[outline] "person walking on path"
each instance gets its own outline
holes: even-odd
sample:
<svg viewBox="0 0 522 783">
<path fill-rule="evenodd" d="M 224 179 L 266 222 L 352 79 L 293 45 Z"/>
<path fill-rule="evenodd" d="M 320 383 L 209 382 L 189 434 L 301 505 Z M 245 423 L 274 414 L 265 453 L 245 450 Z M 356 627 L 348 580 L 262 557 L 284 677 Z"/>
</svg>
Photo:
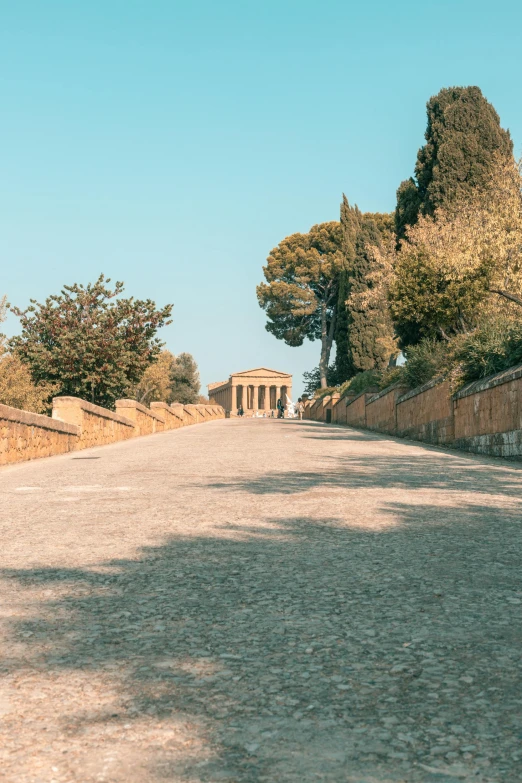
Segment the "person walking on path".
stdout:
<svg viewBox="0 0 522 783">
<path fill-rule="evenodd" d="M 277 406 L 278 414 L 277 418 L 284 418 L 284 407 L 281 399 L 280 397 L 277 401 Z"/>
<path fill-rule="evenodd" d="M 296 405 L 296 409 L 300 420 L 302 420 L 303 416 L 304 407 L 301 396 L 299 397 Z"/>
</svg>

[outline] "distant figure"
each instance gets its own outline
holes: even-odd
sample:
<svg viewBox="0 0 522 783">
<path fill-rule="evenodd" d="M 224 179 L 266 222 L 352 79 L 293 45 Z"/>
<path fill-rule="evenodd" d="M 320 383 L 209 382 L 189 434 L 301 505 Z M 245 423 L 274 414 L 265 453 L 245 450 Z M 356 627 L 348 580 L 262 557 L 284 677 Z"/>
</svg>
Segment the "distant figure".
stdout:
<svg viewBox="0 0 522 783">
<path fill-rule="evenodd" d="M 284 407 L 281 399 L 279 398 L 277 401 L 277 407 L 278 413 L 277 418 L 284 418 Z"/>
<path fill-rule="evenodd" d="M 299 397 L 297 402 L 296 409 L 298 413 L 300 421 L 301 420 L 302 420 L 304 408 L 304 405 L 301 397 Z"/>
<path fill-rule="evenodd" d="M 243 418 L 244 412 L 242 405 L 240 405 L 240 407 L 238 409 L 238 416 Z"/>
</svg>

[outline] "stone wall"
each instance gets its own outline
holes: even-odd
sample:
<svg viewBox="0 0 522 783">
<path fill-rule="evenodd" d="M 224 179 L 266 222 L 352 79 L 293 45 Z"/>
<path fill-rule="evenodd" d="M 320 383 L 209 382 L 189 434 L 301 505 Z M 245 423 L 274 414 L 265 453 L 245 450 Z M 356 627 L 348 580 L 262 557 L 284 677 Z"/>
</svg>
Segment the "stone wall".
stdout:
<svg viewBox="0 0 522 783">
<path fill-rule="evenodd" d="M 513 458 L 522 456 L 522 365 L 478 382 L 469 385 L 454 396 L 454 408 L 455 434 L 454 446 L 473 452 Z"/>
<path fill-rule="evenodd" d="M 332 423 L 369 429 L 438 445 L 445 445 L 477 453 L 510 458 L 522 458 L 522 365 L 469 385 L 452 397 L 448 382 L 437 378 L 414 390 L 407 390 L 399 383 L 375 394 L 364 392 L 357 396 L 338 399 L 337 395 L 306 401 L 304 418 L 325 422 L 325 411 L 332 410 Z"/>
<path fill-rule="evenodd" d="M 167 403 L 161 402 L 152 402 L 150 405 L 150 409 L 157 414 L 163 419 L 165 430 L 176 429 L 183 426 L 183 418 L 178 415 Z"/>
<path fill-rule="evenodd" d="M 426 384 L 403 395 L 397 402 L 397 435 L 434 444 L 451 444 L 454 439 L 454 427 L 453 402 L 448 382 L 441 382 L 441 379 L 434 379 Z"/>
<path fill-rule="evenodd" d="M 219 406 L 202 406 L 203 410 L 197 414 L 180 404 L 152 403 L 150 409 L 132 400 L 120 400 L 116 402 L 116 413 L 74 397 L 58 397 L 53 400 L 52 417 L 31 413 L 0 404 L 0 465 L 70 452 L 75 450 L 104 445 L 142 435 L 181 427 L 201 421 L 225 418 L 224 410 Z"/>
<path fill-rule="evenodd" d="M 135 433 L 135 427 L 133 421 L 126 417 L 104 408 L 75 397 L 58 397 L 53 399 L 52 419 L 56 421 L 60 421 L 75 425 L 79 428 L 79 437 L 75 447 L 79 449 L 105 445 L 118 441 L 134 437 Z"/>
<path fill-rule="evenodd" d="M 76 425 L 54 420 L 50 417 L 16 409 L 6 405 L 0 404 L 0 466 L 21 461 L 34 459 L 69 452 L 76 448 L 80 434 L 80 428 Z"/>
<path fill-rule="evenodd" d="M 349 399 L 353 399 L 353 397 L 342 397 L 341 398 L 339 394 L 339 399 L 335 400 L 332 406 L 332 422 L 339 424 L 347 424 L 346 415 L 347 405 Z"/>
<path fill-rule="evenodd" d="M 116 400 L 116 412 L 121 415 L 132 421 L 135 427 L 134 434 L 137 436 L 151 434 L 164 431 L 164 417 L 159 414 L 155 409 L 150 409 L 134 400 L 128 399 Z"/>
<path fill-rule="evenodd" d="M 397 430 L 396 407 L 398 398 L 406 391 L 406 387 L 396 384 L 371 397 L 366 404 L 366 428 L 391 434 L 395 434 Z"/>
<path fill-rule="evenodd" d="M 366 427 L 366 406 L 369 400 L 373 397 L 377 390 L 373 391 L 363 392 L 353 397 L 346 397 L 346 412 L 345 414 L 346 424 L 355 427 Z"/>
</svg>

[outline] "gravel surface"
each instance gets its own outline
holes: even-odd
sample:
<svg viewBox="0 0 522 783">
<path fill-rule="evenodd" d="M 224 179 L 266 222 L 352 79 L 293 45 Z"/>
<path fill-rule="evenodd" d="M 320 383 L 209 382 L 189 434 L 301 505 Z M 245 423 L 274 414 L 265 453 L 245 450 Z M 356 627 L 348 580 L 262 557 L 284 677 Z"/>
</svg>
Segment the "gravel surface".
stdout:
<svg viewBox="0 0 522 783">
<path fill-rule="evenodd" d="M 384 783 L 520 782 L 522 778 L 521 575 L 522 468 L 514 464 L 444 451 L 335 426 L 275 420 L 225 420 L 0 470 L 0 617 L 2 633 L 0 665 L 0 778 L 8 783 L 154 783 L 158 781 L 248 783 Z"/>
</svg>

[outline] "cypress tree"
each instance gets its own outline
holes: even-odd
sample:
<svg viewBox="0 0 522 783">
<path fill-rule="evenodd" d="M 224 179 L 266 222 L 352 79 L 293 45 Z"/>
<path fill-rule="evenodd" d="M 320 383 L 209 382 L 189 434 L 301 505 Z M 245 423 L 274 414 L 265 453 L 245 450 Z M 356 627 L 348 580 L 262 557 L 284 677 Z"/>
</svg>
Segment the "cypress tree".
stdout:
<svg viewBox="0 0 522 783">
<path fill-rule="evenodd" d="M 416 223 L 419 213 L 432 215 L 436 209 L 485 186 L 491 175 L 493 167 L 498 159 L 513 156 L 513 146 L 510 134 L 500 126 L 500 119 L 494 108 L 484 97 L 477 86 L 444 88 L 427 102 L 427 128 L 425 134 L 426 143 L 418 152 L 414 179 L 403 181 L 397 192 L 397 206 L 395 214 L 395 227 L 398 240 L 404 238 L 406 226 Z"/>
<path fill-rule="evenodd" d="M 337 382 L 341 383 L 361 371 L 371 369 L 383 369 L 388 363 L 390 355 L 391 327 L 387 307 L 378 309 L 370 308 L 360 303 L 361 297 L 372 284 L 371 277 L 373 266 L 373 259 L 370 248 L 374 247 L 381 248 L 384 240 L 393 234 L 393 216 L 388 214 L 361 213 L 357 207 L 351 207 L 343 194 L 340 220 L 343 233 L 343 250 L 346 260 L 346 268 L 341 277 L 339 289 L 338 320 L 336 336 L 337 353 L 336 358 Z"/>
<path fill-rule="evenodd" d="M 337 318 L 335 342 L 336 340 L 336 381 L 340 384 L 354 375 L 356 370 L 353 364 L 349 340 L 350 316 L 347 306 L 347 301 L 350 294 L 350 281 L 355 261 L 355 246 L 360 224 L 360 213 L 357 207 L 351 207 L 344 193 L 340 211 L 340 220 L 342 232 L 342 249 L 346 260 L 345 269 L 340 273 Z"/>
</svg>

